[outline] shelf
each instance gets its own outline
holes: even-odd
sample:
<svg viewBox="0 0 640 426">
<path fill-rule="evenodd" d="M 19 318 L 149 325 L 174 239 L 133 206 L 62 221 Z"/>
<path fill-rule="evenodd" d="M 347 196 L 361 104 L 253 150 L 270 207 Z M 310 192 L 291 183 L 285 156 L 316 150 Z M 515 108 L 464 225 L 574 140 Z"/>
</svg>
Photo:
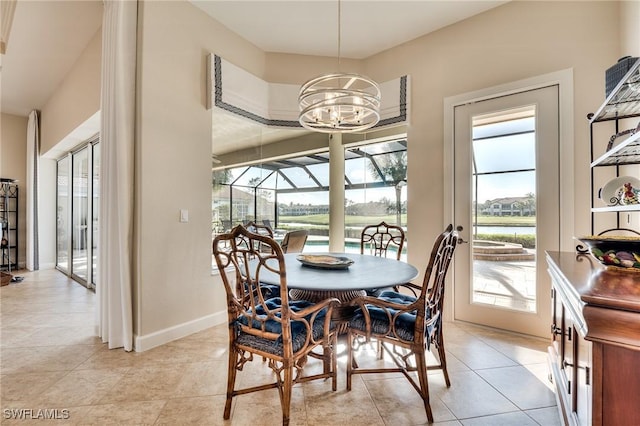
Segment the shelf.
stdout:
<svg viewBox="0 0 640 426">
<path fill-rule="evenodd" d="M 636 164 L 640 163 L 640 132 L 637 132 L 624 141 L 613 148 L 591 163 L 591 167 Z"/>
<path fill-rule="evenodd" d="M 609 95 L 602 106 L 590 118 L 590 123 L 602 121 L 627 118 L 640 115 L 640 58 L 636 62 Z"/>
<path fill-rule="evenodd" d="M 635 205 L 610 206 L 604 207 L 595 207 L 590 210 L 595 213 L 602 212 L 631 212 L 640 211 L 640 203 Z"/>
</svg>

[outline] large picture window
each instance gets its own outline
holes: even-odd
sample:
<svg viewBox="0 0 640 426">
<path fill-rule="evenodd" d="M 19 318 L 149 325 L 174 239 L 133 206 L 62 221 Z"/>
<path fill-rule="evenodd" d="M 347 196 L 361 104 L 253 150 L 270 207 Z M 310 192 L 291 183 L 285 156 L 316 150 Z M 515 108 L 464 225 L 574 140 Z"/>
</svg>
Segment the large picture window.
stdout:
<svg viewBox="0 0 640 426">
<path fill-rule="evenodd" d="M 305 229 L 309 231 L 307 245 L 310 251 L 327 251 L 329 246 L 329 191 L 330 160 L 328 151 L 267 161 L 249 166 L 222 168 L 213 171 L 212 221 L 214 234 L 227 231 L 236 224 L 254 222 L 272 227 L 276 239 L 281 238 L 288 230 Z M 407 167 L 406 140 L 402 139 L 345 148 L 345 251 L 359 252 L 359 237 L 364 226 L 384 221 L 390 224 L 398 224 L 406 229 L 407 218 L 406 203 Z"/>
</svg>

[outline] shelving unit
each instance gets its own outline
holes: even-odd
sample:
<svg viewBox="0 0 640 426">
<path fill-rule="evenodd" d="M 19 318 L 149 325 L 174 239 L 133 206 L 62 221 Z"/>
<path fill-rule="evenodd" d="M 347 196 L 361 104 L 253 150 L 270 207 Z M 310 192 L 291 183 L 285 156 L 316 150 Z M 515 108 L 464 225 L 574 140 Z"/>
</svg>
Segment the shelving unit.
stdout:
<svg viewBox="0 0 640 426">
<path fill-rule="evenodd" d="M 612 213 L 617 214 L 616 221 L 616 229 L 621 229 L 621 213 L 640 212 L 640 204 L 626 205 L 615 204 L 603 207 L 595 206 L 596 189 L 595 169 L 603 167 L 614 167 L 616 177 L 620 175 L 620 167 L 640 164 L 640 124 L 636 122 L 633 128 L 622 131 L 619 127 L 622 120 L 632 119 L 640 116 L 640 60 L 639 58 L 595 113 L 587 115 L 590 122 L 591 170 L 591 233 L 596 234 L 595 214 L 602 213 Z M 613 122 L 615 126 L 615 133 L 611 138 L 605 152 L 596 157 L 594 126 L 602 122 Z M 618 137 L 622 141 L 617 144 L 613 144 Z"/>
<path fill-rule="evenodd" d="M 10 272 L 18 267 L 18 197 L 19 191 L 17 183 L 13 180 L 1 178 L 0 183 L 0 270 Z"/>
</svg>

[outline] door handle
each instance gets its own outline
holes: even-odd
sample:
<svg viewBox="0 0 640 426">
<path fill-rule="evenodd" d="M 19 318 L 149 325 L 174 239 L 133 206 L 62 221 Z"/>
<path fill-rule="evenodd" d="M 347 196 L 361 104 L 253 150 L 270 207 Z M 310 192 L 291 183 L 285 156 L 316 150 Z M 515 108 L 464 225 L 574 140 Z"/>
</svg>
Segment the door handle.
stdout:
<svg viewBox="0 0 640 426">
<path fill-rule="evenodd" d="M 461 237 L 458 237 L 458 244 L 467 244 L 470 242 L 466 240 L 465 240 Z M 459 225 L 456 228 L 456 230 L 459 234 L 463 229 L 463 227 Z"/>
</svg>

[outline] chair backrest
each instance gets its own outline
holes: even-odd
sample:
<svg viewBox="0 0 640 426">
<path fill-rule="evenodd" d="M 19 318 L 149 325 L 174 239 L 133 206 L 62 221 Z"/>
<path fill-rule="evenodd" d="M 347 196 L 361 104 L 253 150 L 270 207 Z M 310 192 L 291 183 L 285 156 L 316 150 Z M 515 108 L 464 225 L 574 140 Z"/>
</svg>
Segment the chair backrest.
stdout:
<svg viewBox="0 0 640 426">
<path fill-rule="evenodd" d="M 387 257 L 388 249 L 392 247 L 391 253 L 395 248 L 396 252 L 396 260 L 400 259 L 402 250 L 405 242 L 405 234 L 403 229 L 399 226 L 386 224 L 384 221 L 378 224 L 365 226 L 361 232 L 360 247 L 360 253 L 365 255 L 365 251 L 376 256 Z"/>
<path fill-rule="evenodd" d="M 263 225 L 273 230 L 273 227 L 272 227 L 270 219 L 263 219 L 262 221 Z"/>
<path fill-rule="evenodd" d="M 270 237 L 273 238 L 273 231 L 270 227 L 263 224 L 258 224 L 254 222 L 250 221 L 244 227 L 251 232 L 260 234 L 261 235 L 265 235 Z"/>
<path fill-rule="evenodd" d="M 291 231 L 286 234 L 283 239 L 281 245 L 282 248 L 285 253 L 298 253 L 302 252 L 307 240 L 308 234 L 308 230 L 298 230 L 294 231 Z"/>
<path fill-rule="evenodd" d="M 460 240 L 458 232 L 463 228 L 459 226 L 454 230 L 453 225 L 449 224 L 445 230 L 437 237 L 434 243 L 424 278 L 421 291 L 419 298 L 425 300 L 425 309 L 420 309 L 418 313 L 418 317 L 423 317 L 427 310 L 429 310 L 430 324 L 435 324 L 434 328 L 438 329 L 442 320 L 442 315 L 445 287 L 446 277 L 454 252 Z M 418 332 L 418 326 L 416 326 L 416 332 Z"/>
<path fill-rule="evenodd" d="M 241 317 L 244 324 L 238 324 L 245 332 L 268 339 L 273 336 L 268 331 L 267 323 L 281 323 L 283 343 L 291 340 L 291 332 L 289 323 L 290 315 L 284 257 L 282 249 L 277 242 L 270 237 L 251 232 L 241 225 L 237 225 L 228 233 L 218 235 L 213 242 L 213 254 L 225 288 L 227 299 L 229 323 L 234 325 Z M 278 306 L 267 302 L 264 295 L 268 293 L 260 279 L 261 273 L 266 272 L 278 275 L 281 292 L 281 302 Z M 260 248 L 268 245 L 269 250 L 260 250 Z"/>
</svg>

